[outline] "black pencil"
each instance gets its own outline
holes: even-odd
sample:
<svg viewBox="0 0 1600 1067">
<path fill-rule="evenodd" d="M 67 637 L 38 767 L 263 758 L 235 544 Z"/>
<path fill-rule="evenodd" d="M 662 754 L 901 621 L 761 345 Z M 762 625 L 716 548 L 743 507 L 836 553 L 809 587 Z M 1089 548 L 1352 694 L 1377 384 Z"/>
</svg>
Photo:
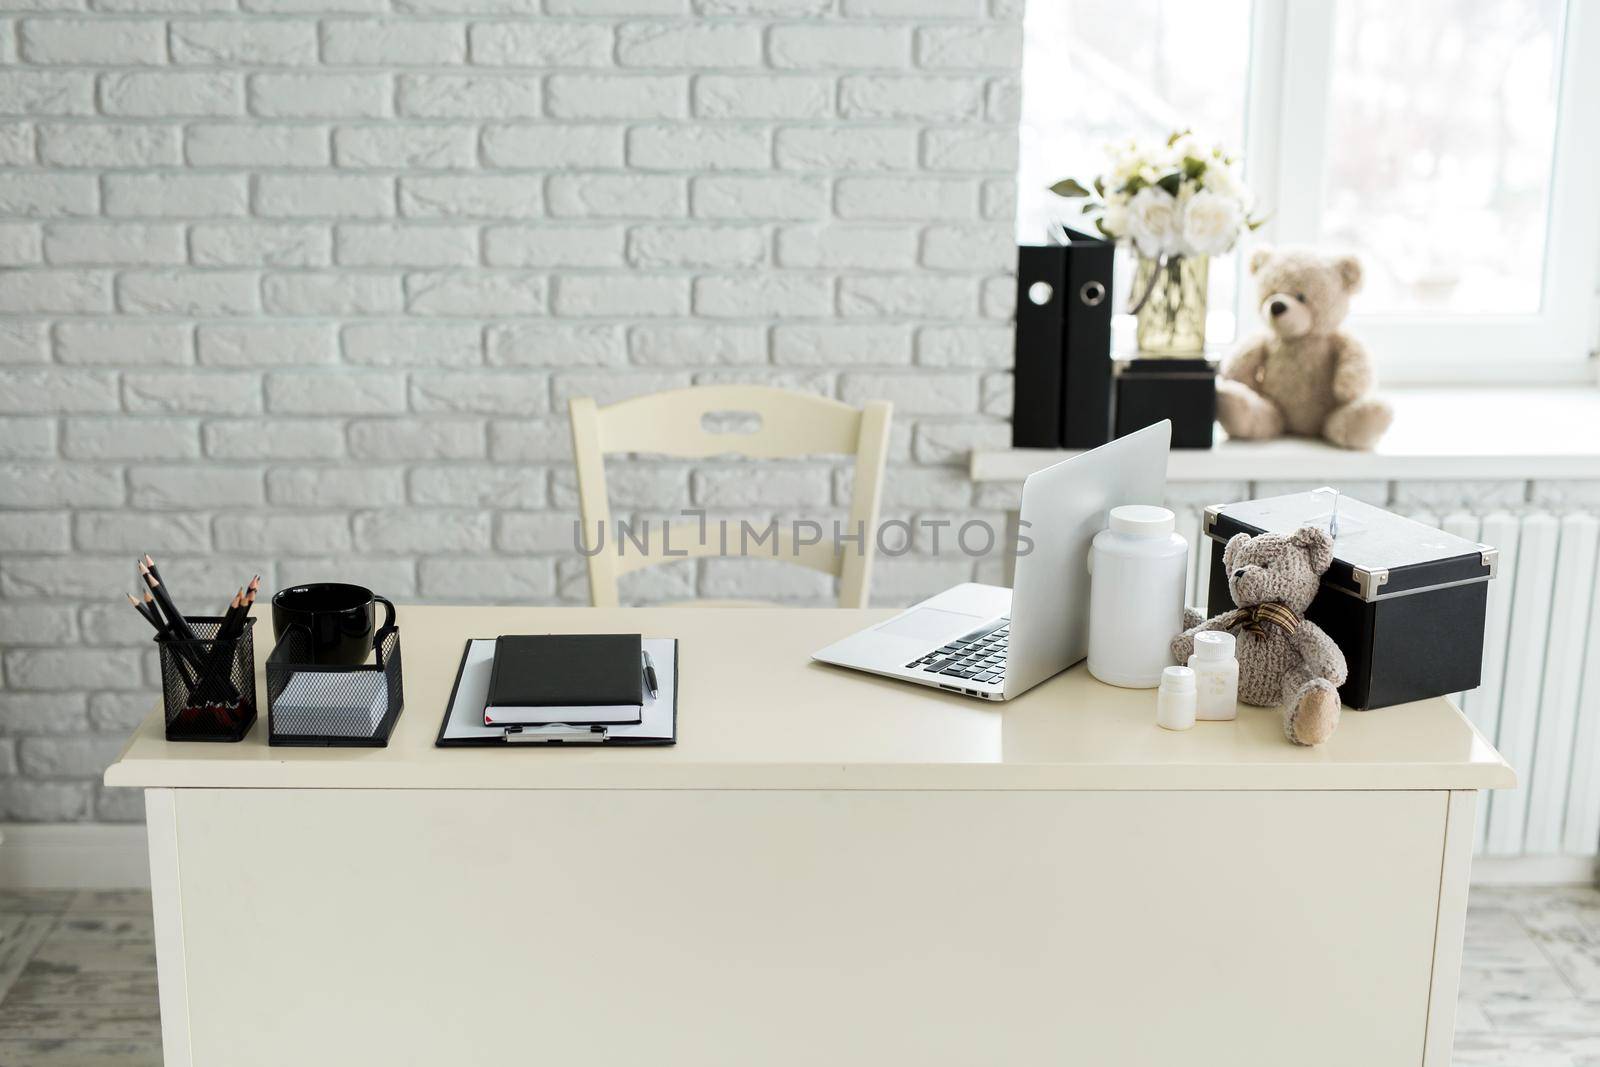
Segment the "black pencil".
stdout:
<svg viewBox="0 0 1600 1067">
<path fill-rule="evenodd" d="M 150 592 L 146 589 L 142 602 L 135 598 L 130 593 L 129 599 L 156 631 L 158 640 L 168 640 L 171 635 L 170 625 L 160 613 L 159 608 Z"/>
<path fill-rule="evenodd" d="M 242 633 L 260 583 L 260 576 L 256 574 L 241 592 L 240 607 L 233 621 L 233 634 L 236 638 Z"/>
<path fill-rule="evenodd" d="M 244 591 L 241 608 L 235 621 L 234 630 L 234 636 L 239 636 L 244 630 L 246 621 L 254 604 L 260 584 L 260 575 L 255 575 Z"/>
<path fill-rule="evenodd" d="M 147 604 L 153 600 L 153 590 L 158 580 L 154 579 L 147 565 L 140 559 L 136 559 L 136 566 L 142 583 L 145 589 L 144 597 Z M 157 601 L 153 606 L 157 618 L 166 625 L 170 625 L 171 620 L 161 603 Z"/>
<path fill-rule="evenodd" d="M 248 589 L 241 587 L 231 600 L 210 638 L 201 639 L 175 603 L 153 558 L 146 554 L 136 561 L 140 575 L 147 587 L 142 604 L 130 595 L 130 601 L 157 631 L 156 641 L 167 645 L 179 670 L 186 676 L 192 699 L 220 699 L 224 702 L 239 700 L 239 694 L 230 677 L 236 641 L 241 632 L 259 582 L 259 575 L 253 577 Z"/>
<path fill-rule="evenodd" d="M 199 668 L 191 654 L 192 650 L 181 643 L 176 643 L 171 640 L 169 627 L 160 619 L 156 611 L 153 600 L 147 591 L 146 600 L 142 602 L 130 594 L 126 594 L 130 602 L 144 619 L 157 632 L 154 639 L 157 643 L 169 645 L 176 658 L 177 667 L 184 676 L 187 684 L 192 688 L 196 683 L 195 671 Z"/>
<path fill-rule="evenodd" d="M 161 583 L 161 577 L 154 560 L 149 554 L 145 554 L 142 559 L 136 559 L 136 563 L 146 583 L 152 588 Z M 158 602 L 157 611 L 164 611 L 165 607 Z M 170 603 L 170 593 L 167 598 Z M 168 616 L 169 622 L 172 616 Z"/>
<path fill-rule="evenodd" d="M 193 650 L 186 642 L 161 615 L 158 606 L 152 597 L 146 593 L 146 608 L 157 629 L 157 640 L 172 644 L 181 655 L 193 662 Z"/>
<path fill-rule="evenodd" d="M 165 615 L 167 624 L 161 635 L 171 646 L 175 655 L 191 667 L 191 691 L 204 688 L 215 677 L 216 669 L 213 656 L 204 653 L 197 643 L 199 639 L 182 614 L 176 607 L 166 589 L 144 561 L 140 561 L 140 571 L 149 586 L 157 616 Z M 233 685 L 224 679 L 228 693 L 234 693 Z"/>
<path fill-rule="evenodd" d="M 140 614 L 149 623 L 159 631 L 162 627 L 155 617 L 151 614 L 149 609 L 138 599 L 131 594 L 125 594 L 130 602 Z"/>
<path fill-rule="evenodd" d="M 164 585 L 145 563 L 140 561 L 140 572 L 154 595 L 155 600 L 176 636 L 189 640 L 195 640 L 195 635 L 184 617 L 174 603 Z"/>
<path fill-rule="evenodd" d="M 217 640 L 226 640 L 232 637 L 236 618 L 240 611 L 244 598 L 244 588 L 240 587 L 238 591 L 231 600 L 223 615 L 216 636 Z"/>
</svg>

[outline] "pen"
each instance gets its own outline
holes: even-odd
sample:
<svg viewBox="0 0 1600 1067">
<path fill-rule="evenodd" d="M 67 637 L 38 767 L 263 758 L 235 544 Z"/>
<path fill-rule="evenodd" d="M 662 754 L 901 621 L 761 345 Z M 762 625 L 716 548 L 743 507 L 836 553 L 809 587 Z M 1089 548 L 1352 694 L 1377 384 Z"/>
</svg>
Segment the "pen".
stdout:
<svg viewBox="0 0 1600 1067">
<path fill-rule="evenodd" d="M 652 699 L 658 698 L 658 680 L 653 661 L 648 651 L 641 650 L 644 665 L 644 676 L 646 684 Z"/>
</svg>

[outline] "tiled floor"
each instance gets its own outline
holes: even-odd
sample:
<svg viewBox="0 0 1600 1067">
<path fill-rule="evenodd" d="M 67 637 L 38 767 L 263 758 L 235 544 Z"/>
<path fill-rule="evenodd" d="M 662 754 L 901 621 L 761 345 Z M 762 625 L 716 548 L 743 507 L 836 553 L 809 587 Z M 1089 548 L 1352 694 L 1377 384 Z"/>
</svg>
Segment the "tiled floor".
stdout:
<svg viewBox="0 0 1600 1067">
<path fill-rule="evenodd" d="M 1455 1060 L 1457 1067 L 1600 1067 L 1600 891 L 1590 888 L 1542 889 L 1507 889 L 1479 887 L 1470 894 Z"/>
<path fill-rule="evenodd" d="M 147 892 L 0 891 L 0 1067 L 160 1067 L 160 1042 L 150 901 Z M 1460 1067 L 1600 1067 L 1600 891 L 1586 888 L 1544 889 L 1474 889 L 1470 901 L 1455 1062 Z"/>
<path fill-rule="evenodd" d="M 160 1067 L 161 1057 L 150 897 L 147 892 L 0 891 L 0 1067 Z"/>
</svg>

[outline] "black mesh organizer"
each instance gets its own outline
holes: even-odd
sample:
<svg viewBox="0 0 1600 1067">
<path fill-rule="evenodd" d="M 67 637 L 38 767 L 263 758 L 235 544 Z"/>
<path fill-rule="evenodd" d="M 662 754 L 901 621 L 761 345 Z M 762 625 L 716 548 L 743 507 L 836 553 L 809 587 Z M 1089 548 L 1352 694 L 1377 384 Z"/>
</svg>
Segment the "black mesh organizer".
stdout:
<svg viewBox="0 0 1600 1067">
<path fill-rule="evenodd" d="M 383 628 L 374 636 L 375 662 L 356 666 L 313 664 L 309 634 L 297 627 L 287 629 L 269 656 L 266 665 L 270 745 L 365 747 L 386 747 L 394 725 L 403 709 L 400 635 L 396 626 Z"/>
<path fill-rule="evenodd" d="M 247 734 L 257 717 L 252 629 L 255 619 L 247 618 L 239 636 L 223 640 L 214 639 L 223 621 L 222 617 L 192 617 L 185 620 L 195 635 L 195 640 L 167 640 L 159 643 L 165 718 L 165 738 L 170 741 L 238 742 Z"/>
</svg>

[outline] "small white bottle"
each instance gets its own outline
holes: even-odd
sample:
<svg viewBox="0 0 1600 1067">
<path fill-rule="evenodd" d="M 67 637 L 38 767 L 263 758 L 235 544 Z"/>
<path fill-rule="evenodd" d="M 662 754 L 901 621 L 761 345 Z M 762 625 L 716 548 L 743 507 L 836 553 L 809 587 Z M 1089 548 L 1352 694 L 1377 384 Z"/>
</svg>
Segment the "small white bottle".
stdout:
<svg viewBox="0 0 1600 1067">
<path fill-rule="evenodd" d="M 1194 651 L 1187 660 L 1196 677 L 1197 699 L 1196 717 L 1200 720 L 1215 721 L 1236 719 L 1239 667 L 1235 652 L 1235 636 L 1227 631 L 1201 631 L 1194 636 Z"/>
<path fill-rule="evenodd" d="M 1157 506 L 1127 505 L 1110 509 L 1108 527 L 1093 537 L 1089 564 L 1091 575 L 1087 661 L 1088 673 L 1104 683 L 1129 688 L 1155 688 L 1160 682 L 1163 668 L 1172 662 L 1170 647 L 1173 636 L 1182 629 L 1182 606 L 1187 563 L 1187 541 L 1176 532 L 1173 511 Z"/>
<path fill-rule="evenodd" d="M 1194 671 L 1187 667 L 1170 665 L 1163 670 L 1157 697 L 1157 724 L 1164 729 L 1177 731 L 1190 729 L 1196 721 L 1196 687 Z"/>
</svg>

